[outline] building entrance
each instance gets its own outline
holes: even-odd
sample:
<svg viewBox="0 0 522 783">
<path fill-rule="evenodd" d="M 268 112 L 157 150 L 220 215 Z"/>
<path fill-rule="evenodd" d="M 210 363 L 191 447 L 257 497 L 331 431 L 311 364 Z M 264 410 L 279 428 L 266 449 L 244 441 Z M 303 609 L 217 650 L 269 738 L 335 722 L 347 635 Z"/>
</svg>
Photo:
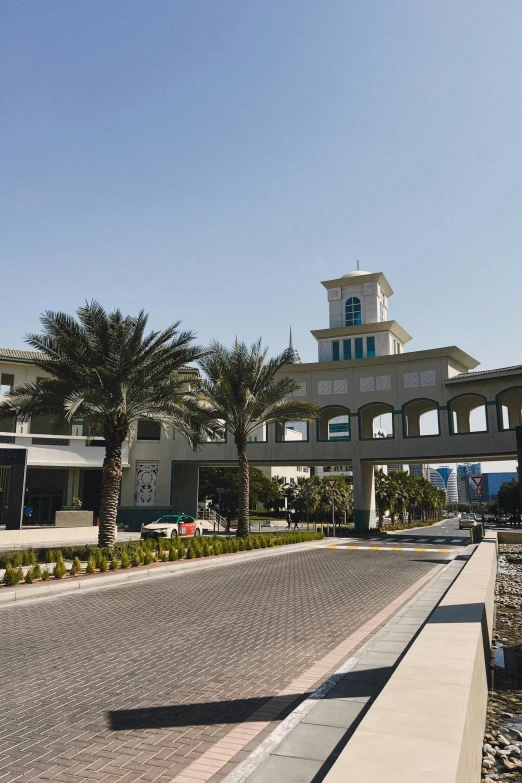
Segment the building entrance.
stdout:
<svg viewBox="0 0 522 783">
<path fill-rule="evenodd" d="M 68 469 L 27 468 L 25 503 L 34 509 L 29 524 L 54 524 L 56 511 L 61 510 L 66 503 L 68 476 Z"/>
</svg>

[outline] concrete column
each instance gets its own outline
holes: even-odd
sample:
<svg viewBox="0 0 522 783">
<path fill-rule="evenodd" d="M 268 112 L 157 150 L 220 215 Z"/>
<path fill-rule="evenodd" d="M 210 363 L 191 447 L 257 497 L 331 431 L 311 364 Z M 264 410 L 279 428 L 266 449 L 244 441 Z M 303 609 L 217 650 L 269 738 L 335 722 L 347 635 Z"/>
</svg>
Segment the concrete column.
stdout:
<svg viewBox="0 0 522 783">
<path fill-rule="evenodd" d="M 407 422 L 407 433 L 408 437 L 417 436 L 421 436 L 420 419 L 420 415 L 416 412 L 412 411 L 410 415 L 406 414 Z"/>
<path fill-rule="evenodd" d="M 510 428 L 516 428 L 522 424 L 521 417 L 521 407 L 519 403 L 513 403 L 508 406 L 508 419 Z"/>
<path fill-rule="evenodd" d="M 353 460 L 354 513 L 355 531 L 365 531 L 376 527 L 377 523 L 375 511 L 375 488 L 374 465 L 369 462 Z"/>
<path fill-rule="evenodd" d="M 176 462 L 172 461 L 171 484 L 171 503 L 174 513 L 184 513 L 197 518 L 198 488 L 199 490 L 199 464 Z"/>
<path fill-rule="evenodd" d="M 518 462 L 518 475 L 520 495 L 520 507 L 522 512 L 522 426 L 517 426 L 516 429 L 517 458 Z"/>
<path fill-rule="evenodd" d="M 67 495 L 66 506 L 73 506 L 73 497 L 79 497 L 80 475 L 80 468 L 69 468 L 68 471 L 67 491 Z"/>
<path fill-rule="evenodd" d="M 470 410 L 461 408 L 456 410 L 457 426 L 457 431 L 459 434 L 464 433 L 469 433 L 471 428 L 470 421 Z"/>
</svg>

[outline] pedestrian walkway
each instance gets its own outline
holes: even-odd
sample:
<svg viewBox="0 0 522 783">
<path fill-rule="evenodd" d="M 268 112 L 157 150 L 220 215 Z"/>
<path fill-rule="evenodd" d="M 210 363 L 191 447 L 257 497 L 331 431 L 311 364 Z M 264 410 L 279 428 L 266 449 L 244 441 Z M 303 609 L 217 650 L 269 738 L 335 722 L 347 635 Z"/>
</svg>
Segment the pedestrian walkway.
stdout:
<svg viewBox="0 0 522 783">
<path fill-rule="evenodd" d="M 464 557 L 454 559 L 401 609 L 326 682 L 305 701 L 255 750 L 220 783 L 273 783 L 278 780 L 287 783 L 321 783 L 349 740 L 358 724 L 382 689 L 424 623 L 463 567 L 475 547 L 469 546 Z M 217 783 L 218 777 L 210 779 L 210 783 Z"/>
<path fill-rule="evenodd" d="M 220 780 L 237 766 L 289 713 L 324 681 L 441 568 L 440 555 L 424 552 L 337 551 L 300 545 L 292 552 L 277 548 L 277 553 L 232 564 L 236 555 L 213 567 L 188 570 L 174 577 L 140 580 L 135 584 L 67 595 L 58 599 L 15 603 L 0 608 L 4 634 L 2 646 L 3 691 L 2 698 L 3 735 L 0 739 L 0 777 L 3 783 L 25 780 L 53 780 L 59 783 L 154 781 L 158 782 Z"/>
</svg>

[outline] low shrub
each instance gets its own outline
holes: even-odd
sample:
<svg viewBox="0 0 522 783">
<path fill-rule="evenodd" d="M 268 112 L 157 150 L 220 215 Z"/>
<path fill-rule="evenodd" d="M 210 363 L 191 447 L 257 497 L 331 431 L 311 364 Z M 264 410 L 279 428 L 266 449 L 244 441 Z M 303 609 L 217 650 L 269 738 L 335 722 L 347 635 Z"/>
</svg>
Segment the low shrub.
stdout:
<svg viewBox="0 0 522 783">
<path fill-rule="evenodd" d="M 113 571 L 118 569 L 119 563 L 118 559 L 114 556 L 113 556 L 110 561 L 110 570 L 114 570 Z"/>
<path fill-rule="evenodd" d="M 123 551 L 121 555 L 120 561 L 121 563 L 121 568 L 124 569 L 129 568 L 130 564 L 131 566 L 131 561 L 129 556 L 127 552 Z"/>
<path fill-rule="evenodd" d="M 98 565 L 100 572 L 106 572 L 108 569 L 108 561 L 106 556 L 102 555 L 99 559 L 99 565 Z"/>
<path fill-rule="evenodd" d="M 17 568 L 21 566 L 23 561 L 22 554 L 21 552 L 17 551 L 15 551 L 12 555 L 10 559 L 10 564 L 13 568 Z"/>
<path fill-rule="evenodd" d="M 37 579 L 42 577 L 42 572 L 40 567 L 37 563 L 32 569 L 32 575 L 33 579 Z"/>
<path fill-rule="evenodd" d="M 78 575 L 81 571 L 81 563 L 77 555 L 74 559 L 72 566 L 70 570 L 70 575 L 74 576 Z"/>
<path fill-rule="evenodd" d="M 50 579 L 50 573 L 48 569 L 46 568 L 42 570 L 41 577 L 44 582 Z"/>
<path fill-rule="evenodd" d="M 96 560 L 92 556 L 88 559 L 87 564 L 86 571 L 88 574 L 92 574 L 96 573 Z"/>
<path fill-rule="evenodd" d="M 161 552 L 161 560 L 164 562 L 168 562 L 169 558 L 170 551 L 166 549 Z"/>
<path fill-rule="evenodd" d="M 143 558 L 143 554 L 140 550 L 136 550 L 132 556 L 131 561 L 131 563 L 133 567 L 137 567 L 141 565 Z"/>
<path fill-rule="evenodd" d="M 21 568 L 13 568 L 11 564 L 8 564 L 5 571 L 3 579 L 5 586 L 15 586 L 20 582 L 23 577 L 23 573 Z"/>
<path fill-rule="evenodd" d="M 170 561 L 174 561 L 178 559 L 178 551 L 176 547 L 172 545 L 169 549 L 168 554 L 168 560 Z"/>
<path fill-rule="evenodd" d="M 58 579 L 62 579 L 66 575 L 67 571 L 65 564 L 61 557 L 56 563 L 53 574 L 54 574 L 54 578 Z"/>
<path fill-rule="evenodd" d="M 51 550 L 47 550 L 45 562 L 50 563 L 56 562 L 56 554 L 54 550 L 50 549 Z"/>
<path fill-rule="evenodd" d="M 37 560 L 36 555 L 32 548 L 27 550 L 23 551 L 22 556 L 22 565 L 27 566 L 31 566 L 36 564 Z"/>
<path fill-rule="evenodd" d="M 143 557 L 143 561 L 144 565 L 148 565 L 152 563 L 153 561 L 153 555 L 151 551 L 150 550 L 146 550 Z"/>
<path fill-rule="evenodd" d="M 33 579 L 34 579 L 32 571 L 32 569 L 31 569 L 27 571 L 25 575 L 24 580 L 26 584 L 30 584 L 33 583 Z"/>
<path fill-rule="evenodd" d="M 194 550 L 192 546 L 189 546 L 187 550 L 186 551 L 186 557 L 187 559 L 191 559 L 194 558 L 195 554 Z"/>
</svg>

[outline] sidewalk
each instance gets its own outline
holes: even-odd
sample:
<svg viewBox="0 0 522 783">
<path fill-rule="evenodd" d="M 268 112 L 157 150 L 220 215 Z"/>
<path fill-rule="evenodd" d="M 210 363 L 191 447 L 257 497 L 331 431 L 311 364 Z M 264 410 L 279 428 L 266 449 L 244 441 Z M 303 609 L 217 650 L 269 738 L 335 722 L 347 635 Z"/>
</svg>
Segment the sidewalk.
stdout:
<svg viewBox="0 0 522 783">
<path fill-rule="evenodd" d="M 288 783 L 316 783 L 324 777 L 335 762 L 360 722 L 391 676 L 398 663 L 434 609 L 460 572 L 476 547 L 470 545 L 461 556 L 444 566 L 404 605 L 380 629 L 321 686 L 292 712 L 247 758 L 225 777 L 212 776 L 208 783 L 270 783 L 281 781 Z M 180 775 L 179 783 L 185 783 L 185 779 Z"/>
</svg>

